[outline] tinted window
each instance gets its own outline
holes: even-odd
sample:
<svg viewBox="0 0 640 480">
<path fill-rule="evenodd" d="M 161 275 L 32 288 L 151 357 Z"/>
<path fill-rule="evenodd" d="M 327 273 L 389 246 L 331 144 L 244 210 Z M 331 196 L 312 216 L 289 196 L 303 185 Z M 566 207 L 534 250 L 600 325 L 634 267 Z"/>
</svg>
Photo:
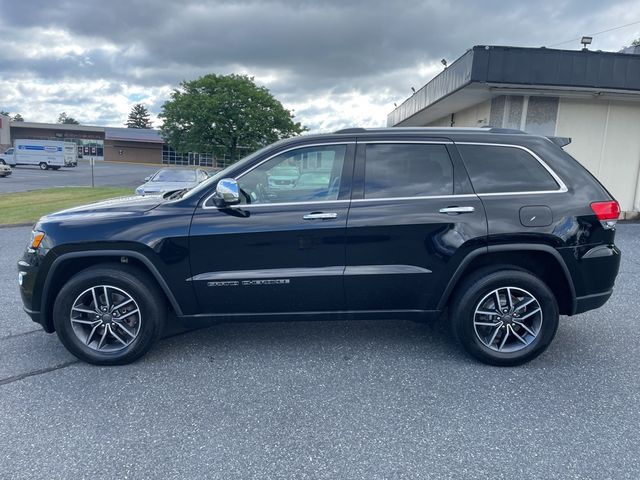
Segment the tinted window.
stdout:
<svg viewBox="0 0 640 480">
<path fill-rule="evenodd" d="M 408 197 L 421 196 L 448 195 L 453 193 L 453 167 L 447 151 L 445 145 L 417 144 L 368 144 L 366 148 L 365 179 L 365 198 Z"/>
<path fill-rule="evenodd" d="M 557 190 L 559 186 L 548 171 L 530 154 L 524 150 L 512 147 L 473 145 L 457 145 L 463 158 L 474 188 L 477 193 L 525 192 L 532 191 L 548 191 Z"/>
<path fill-rule="evenodd" d="M 263 203 L 302 202 L 336 200 L 338 197 L 342 171 L 346 150 L 346 145 L 329 145 L 313 147 L 301 148 L 283 153 L 265 162 L 237 179 L 241 190 L 241 202 L 250 204 Z"/>
</svg>

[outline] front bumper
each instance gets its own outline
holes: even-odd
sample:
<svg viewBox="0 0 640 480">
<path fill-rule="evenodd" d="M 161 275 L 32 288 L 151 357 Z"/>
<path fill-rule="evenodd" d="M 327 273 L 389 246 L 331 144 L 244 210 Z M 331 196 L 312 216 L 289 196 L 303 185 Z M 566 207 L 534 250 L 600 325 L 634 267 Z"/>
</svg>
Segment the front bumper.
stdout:
<svg viewBox="0 0 640 480">
<path fill-rule="evenodd" d="M 18 280 L 21 298 L 23 303 L 23 309 L 30 317 L 34 322 L 40 324 L 46 332 L 51 333 L 53 330 L 47 324 L 44 317 L 41 312 L 39 301 L 34 300 L 34 293 L 36 286 L 39 267 L 31 264 L 23 258 L 18 263 Z M 32 255 L 26 252 L 25 257 Z"/>
</svg>

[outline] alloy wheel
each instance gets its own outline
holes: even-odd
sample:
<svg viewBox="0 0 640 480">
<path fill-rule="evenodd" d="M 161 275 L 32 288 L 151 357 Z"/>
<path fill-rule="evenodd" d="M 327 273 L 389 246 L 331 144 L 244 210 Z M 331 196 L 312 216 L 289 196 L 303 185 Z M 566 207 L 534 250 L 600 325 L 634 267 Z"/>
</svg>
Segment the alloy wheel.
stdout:
<svg viewBox="0 0 640 480">
<path fill-rule="evenodd" d="M 540 333 L 543 320 L 543 313 L 539 301 L 529 292 L 520 288 L 510 286 L 496 289 L 484 296 L 478 303 L 474 312 L 473 324 L 476 336 L 484 346 L 494 351 L 505 353 L 517 352 L 527 347 L 533 343 Z"/>
<path fill-rule="evenodd" d="M 138 305 L 131 295 L 119 288 L 108 285 L 98 285 L 85 290 L 76 298 L 71 309 L 70 318 L 72 328 L 77 338 L 90 349 L 101 352 L 116 352 L 129 346 L 138 336 L 142 323 L 142 317 Z"/>
</svg>

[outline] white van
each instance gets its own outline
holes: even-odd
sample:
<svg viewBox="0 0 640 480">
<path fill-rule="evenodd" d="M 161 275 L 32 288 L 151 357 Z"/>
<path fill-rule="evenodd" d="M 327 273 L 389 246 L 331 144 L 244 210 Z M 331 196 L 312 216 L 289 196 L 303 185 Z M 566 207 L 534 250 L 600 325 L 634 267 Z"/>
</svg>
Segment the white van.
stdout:
<svg viewBox="0 0 640 480">
<path fill-rule="evenodd" d="M 52 169 L 57 170 L 64 166 L 73 166 L 77 165 L 77 153 L 75 144 L 68 142 L 57 141 L 20 139 L 14 141 L 14 148 L 10 148 L 0 156 L 0 161 L 12 166 L 21 165 L 37 165 L 43 170 Z"/>
</svg>

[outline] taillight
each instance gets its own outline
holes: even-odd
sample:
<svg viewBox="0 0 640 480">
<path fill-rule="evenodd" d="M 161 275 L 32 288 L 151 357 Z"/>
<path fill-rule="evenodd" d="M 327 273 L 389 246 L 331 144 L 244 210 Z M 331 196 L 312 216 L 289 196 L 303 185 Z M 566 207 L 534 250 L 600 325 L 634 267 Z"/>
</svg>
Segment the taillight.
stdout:
<svg viewBox="0 0 640 480">
<path fill-rule="evenodd" d="M 594 213 L 595 213 L 599 220 L 603 221 L 608 220 L 617 220 L 620 214 L 620 207 L 617 201 L 606 201 L 604 202 L 595 202 L 591 203 L 591 207 Z"/>
<path fill-rule="evenodd" d="M 620 207 L 617 201 L 611 200 L 613 201 L 595 202 L 591 203 L 591 208 L 605 229 L 613 229 L 620 214 Z"/>
</svg>

